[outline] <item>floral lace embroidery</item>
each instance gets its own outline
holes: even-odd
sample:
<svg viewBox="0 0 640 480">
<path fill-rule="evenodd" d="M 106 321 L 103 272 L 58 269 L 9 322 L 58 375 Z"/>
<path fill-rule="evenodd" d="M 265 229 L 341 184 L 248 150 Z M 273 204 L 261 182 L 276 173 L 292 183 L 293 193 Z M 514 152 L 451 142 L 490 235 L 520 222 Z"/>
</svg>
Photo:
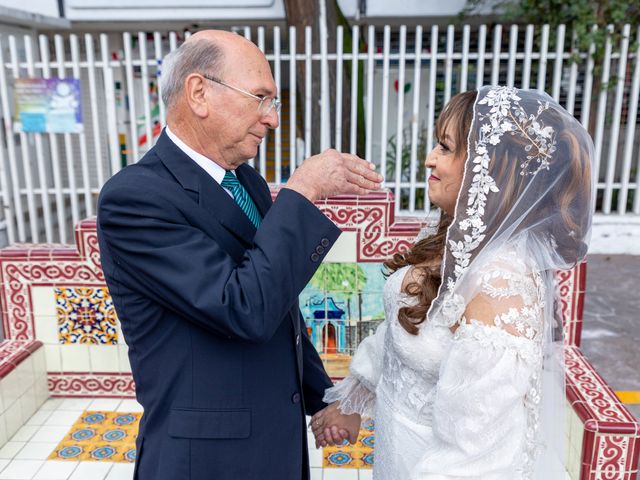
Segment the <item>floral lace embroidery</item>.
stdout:
<svg viewBox="0 0 640 480">
<path fill-rule="evenodd" d="M 542 169 L 549 169 L 549 157 L 556 149 L 555 133 L 552 127 L 544 125 L 540 119 L 540 115 L 549 108 L 549 102 L 539 102 L 538 113 L 527 116 L 524 108 L 519 105 L 520 98 L 517 93 L 517 89 L 510 87 L 497 87 L 488 91 L 485 97 L 478 101 L 478 105 L 488 105 L 490 109 L 488 115 L 478 114 L 479 121 L 484 123 L 480 127 L 478 139 L 471 154 L 473 158 L 473 177 L 468 193 L 466 217 L 459 221 L 459 228 L 466 233 L 463 240 L 458 241 L 447 239 L 451 253 L 455 261 L 453 277 L 447 278 L 447 289 L 452 290 L 457 280 L 468 267 L 471 260 L 472 252 L 484 241 L 486 228 L 483 219 L 488 194 L 500 191 L 489 171 L 490 156 L 489 149 L 500 143 L 503 134 L 519 135 L 526 140 L 525 150 L 528 154 L 525 161 L 521 164 L 521 175 L 529 174 L 534 175 Z M 538 166 L 530 172 L 529 168 L 533 160 Z M 534 154 L 529 153 L 534 149 Z"/>
</svg>

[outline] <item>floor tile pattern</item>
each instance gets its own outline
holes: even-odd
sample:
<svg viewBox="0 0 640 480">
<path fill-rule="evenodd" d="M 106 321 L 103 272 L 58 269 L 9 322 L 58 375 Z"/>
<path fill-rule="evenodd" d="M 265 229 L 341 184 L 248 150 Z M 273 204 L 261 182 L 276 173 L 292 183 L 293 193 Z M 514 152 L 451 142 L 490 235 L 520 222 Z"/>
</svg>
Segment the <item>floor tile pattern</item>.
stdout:
<svg viewBox="0 0 640 480">
<path fill-rule="evenodd" d="M 348 444 L 339 446 L 327 447 L 323 448 L 323 468 L 340 468 L 365 469 L 372 468 L 374 459 L 374 445 L 375 441 L 374 434 L 374 422 L 371 420 L 366 420 L 362 425 L 359 435 L 358 441 L 353 445 Z"/>
<path fill-rule="evenodd" d="M 49 460 L 92 461 L 119 462 L 135 462 L 136 449 L 135 444 L 141 413 L 114 412 L 110 411 L 84 411 L 68 433 L 49 456 Z"/>
</svg>

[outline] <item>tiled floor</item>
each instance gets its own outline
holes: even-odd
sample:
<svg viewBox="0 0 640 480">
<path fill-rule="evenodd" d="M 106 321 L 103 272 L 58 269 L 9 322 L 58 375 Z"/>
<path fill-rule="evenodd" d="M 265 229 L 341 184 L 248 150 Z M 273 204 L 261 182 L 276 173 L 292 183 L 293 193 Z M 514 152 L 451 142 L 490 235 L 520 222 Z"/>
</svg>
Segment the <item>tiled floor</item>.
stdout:
<svg viewBox="0 0 640 480">
<path fill-rule="evenodd" d="M 142 407 L 133 399 L 49 399 L 36 413 L 0 450 L 0 480 L 132 480 L 134 464 L 93 461 L 47 460 L 85 410 L 124 412 L 140 412 Z M 310 449 L 311 480 L 372 480 L 372 469 L 336 468 L 323 468 L 323 449 L 316 450 L 312 445 Z M 313 435 L 309 432 L 309 444 L 314 445 Z"/>
<path fill-rule="evenodd" d="M 0 451 L 0 480 L 130 480 L 133 475 L 133 464 L 107 462 L 46 460 L 67 434 L 72 426 L 85 410 L 104 410 L 120 412 L 138 412 L 142 409 L 134 400 L 104 399 L 49 399 L 27 423 L 13 437 Z"/>
</svg>

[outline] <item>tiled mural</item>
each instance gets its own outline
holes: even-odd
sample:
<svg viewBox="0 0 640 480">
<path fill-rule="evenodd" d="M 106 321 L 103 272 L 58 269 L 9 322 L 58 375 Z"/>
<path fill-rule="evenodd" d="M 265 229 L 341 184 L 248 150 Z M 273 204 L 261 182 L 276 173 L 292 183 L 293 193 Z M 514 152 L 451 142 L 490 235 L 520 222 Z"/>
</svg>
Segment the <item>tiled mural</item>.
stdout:
<svg viewBox="0 0 640 480">
<path fill-rule="evenodd" d="M 352 354 L 362 339 L 374 331 L 376 327 L 384 318 L 384 309 L 382 299 L 382 292 L 385 278 L 383 274 L 384 268 L 382 263 L 323 263 L 299 297 L 301 310 L 305 319 L 311 340 L 320 353 L 331 354 Z"/>
<path fill-rule="evenodd" d="M 115 309 L 111 298 L 106 287 L 86 288 L 78 287 L 54 288 L 58 326 L 59 344 L 90 344 L 113 345 L 118 344 L 117 320 Z"/>
</svg>

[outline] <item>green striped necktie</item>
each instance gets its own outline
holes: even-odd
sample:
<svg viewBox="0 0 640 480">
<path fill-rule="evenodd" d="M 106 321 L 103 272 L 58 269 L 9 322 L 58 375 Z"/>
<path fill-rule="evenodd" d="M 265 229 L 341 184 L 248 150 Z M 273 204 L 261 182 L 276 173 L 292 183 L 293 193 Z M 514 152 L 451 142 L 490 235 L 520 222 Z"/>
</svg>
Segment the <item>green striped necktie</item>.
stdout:
<svg viewBox="0 0 640 480">
<path fill-rule="evenodd" d="M 221 186 L 225 188 L 231 192 L 236 202 L 254 225 L 257 229 L 260 225 L 261 221 L 261 216 L 256 206 L 247 191 L 240 183 L 236 176 L 230 171 L 226 171 L 224 178 L 221 183 Z"/>
</svg>

